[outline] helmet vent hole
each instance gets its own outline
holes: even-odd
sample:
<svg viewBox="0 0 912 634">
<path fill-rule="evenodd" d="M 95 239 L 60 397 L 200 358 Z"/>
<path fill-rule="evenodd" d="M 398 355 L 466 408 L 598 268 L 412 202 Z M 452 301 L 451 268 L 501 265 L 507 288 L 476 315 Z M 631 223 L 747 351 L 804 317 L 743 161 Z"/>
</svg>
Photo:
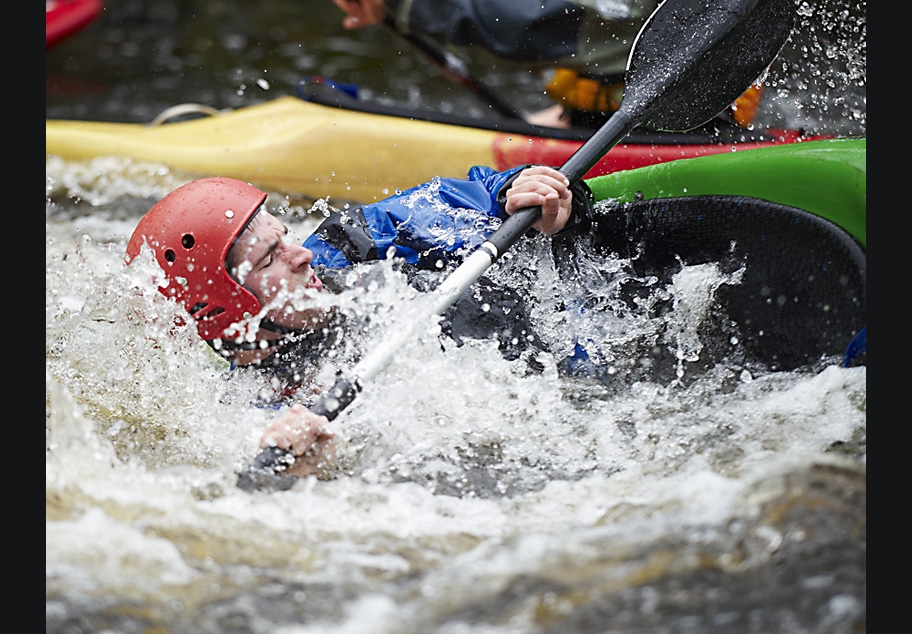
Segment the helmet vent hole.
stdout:
<svg viewBox="0 0 912 634">
<path fill-rule="evenodd" d="M 167 249 L 164 253 L 164 255 L 165 259 L 169 262 L 173 262 L 176 260 L 176 256 L 175 252 L 171 249 Z"/>
<path fill-rule="evenodd" d="M 225 312 L 224 308 L 216 306 L 204 314 L 195 314 L 195 318 L 199 320 L 205 320 L 212 319 Z M 200 313 L 206 308 L 205 303 L 201 308 L 199 312 Z"/>
<path fill-rule="evenodd" d="M 186 249 L 192 249 L 195 244 L 195 238 L 190 234 L 184 234 L 181 241 L 182 246 Z"/>
</svg>

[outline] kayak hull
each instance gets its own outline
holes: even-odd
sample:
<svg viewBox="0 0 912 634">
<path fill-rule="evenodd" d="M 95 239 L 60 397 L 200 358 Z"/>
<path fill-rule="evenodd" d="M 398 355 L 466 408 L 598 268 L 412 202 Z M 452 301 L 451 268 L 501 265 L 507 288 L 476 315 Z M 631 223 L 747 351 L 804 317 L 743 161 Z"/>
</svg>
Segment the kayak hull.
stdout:
<svg viewBox="0 0 912 634">
<path fill-rule="evenodd" d="M 708 195 L 731 195 L 757 198 L 807 211 L 830 221 L 847 232 L 866 248 L 866 138 L 820 140 L 683 160 L 600 176 L 587 181 L 597 200 L 613 199 L 628 203 L 636 199 L 653 199 Z"/>
<path fill-rule="evenodd" d="M 485 165 L 501 170 L 524 164 L 561 165 L 582 145 L 582 141 L 472 127 L 334 107 L 289 96 L 217 115 L 155 125 L 124 123 L 46 120 L 46 153 L 70 160 L 85 160 L 107 155 L 161 164 L 195 175 L 216 175 L 238 178 L 265 188 L 313 198 L 330 198 L 360 202 L 374 201 L 437 176 L 463 178 L 471 165 Z M 586 174 L 591 177 L 685 158 L 733 152 L 797 141 L 797 133 L 783 131 L 757 142 L 659 143 L 620 143 Z"/>
</svg>

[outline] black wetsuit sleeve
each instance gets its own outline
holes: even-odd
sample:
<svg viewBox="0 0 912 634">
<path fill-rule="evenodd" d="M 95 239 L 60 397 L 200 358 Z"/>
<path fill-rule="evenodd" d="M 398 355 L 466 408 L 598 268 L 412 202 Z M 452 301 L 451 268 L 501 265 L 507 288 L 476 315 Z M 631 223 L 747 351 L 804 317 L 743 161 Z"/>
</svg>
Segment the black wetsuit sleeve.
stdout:
<svg viewBox="0 0 912 634">
<path fill-rule="evenodd" d="M 585 16 L 585 8 L 567 0 L 538 0 L 534 3 L 511 0 L 386 0 L 387 11 L 394 19 L 397 30 L 404 34 L 428 36 L 446 45 L 459 46 L 481 45 L 496 55 L 512 60 L 529 62 L 548 61 L 571 55 L 575 52 Z"/>
</svg>

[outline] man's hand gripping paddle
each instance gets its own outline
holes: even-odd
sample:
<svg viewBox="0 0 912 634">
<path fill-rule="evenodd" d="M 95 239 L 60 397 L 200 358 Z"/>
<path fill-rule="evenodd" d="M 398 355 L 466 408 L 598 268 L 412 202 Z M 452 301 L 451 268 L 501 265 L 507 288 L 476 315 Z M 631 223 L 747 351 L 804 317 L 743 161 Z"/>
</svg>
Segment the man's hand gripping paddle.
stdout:
<svg viewBox="0 0 912 634">
<path fill-rule="evenodd" d="M 603 156 L 637 126 L 644 125 L 656 129 L 682 131 L 703 125 L 725 109 L 765 72 L 785 44 L 793 28 L 796 13 L 794 0 L 665 0 L 649 18 L 634 43 L 626 68 L 625 93 L 620 109 L 559 169 L 575 185 Z M 439 316 L 541 218 L 541 207 L 528 207 L 513 214 L 441 284 L 436 293 L 435 311 Z M 309 409 L 332 420 L 353 401 L 364 382 L 371 380 L 390 363 L 410 332 L 405 328 L 399 337 L 387 341 L 366 356 Z M 296 460 L 289 451 L 268 447 L 238 474 L 238 486 L 244 490 L 285 490 L 297 479 L 284 473 Z"/>
</svg>

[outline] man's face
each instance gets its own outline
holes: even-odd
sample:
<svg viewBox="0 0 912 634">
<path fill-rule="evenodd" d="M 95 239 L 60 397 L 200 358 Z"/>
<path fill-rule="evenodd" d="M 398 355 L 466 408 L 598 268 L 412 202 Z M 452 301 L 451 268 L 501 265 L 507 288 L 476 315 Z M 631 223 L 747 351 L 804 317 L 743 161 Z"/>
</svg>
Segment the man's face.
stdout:
<svg viewBox="0 0 912 634">
<path fill-rule="evenodd" d="M 311 267 L 313 252 L 287 239 L 288 230 L 281 222 L 264 210 L 260 210 L 229 252 L 226 262 L 231 274 L 257 297 L 267 310 L 265 317 L 273 322 L 286 327 L 305 330 L 322 326 L 329 318 L 331 313 L 327 309 L 314 307 L 313 294 L 320 291 L 322 283 Z"/>
</svg>

